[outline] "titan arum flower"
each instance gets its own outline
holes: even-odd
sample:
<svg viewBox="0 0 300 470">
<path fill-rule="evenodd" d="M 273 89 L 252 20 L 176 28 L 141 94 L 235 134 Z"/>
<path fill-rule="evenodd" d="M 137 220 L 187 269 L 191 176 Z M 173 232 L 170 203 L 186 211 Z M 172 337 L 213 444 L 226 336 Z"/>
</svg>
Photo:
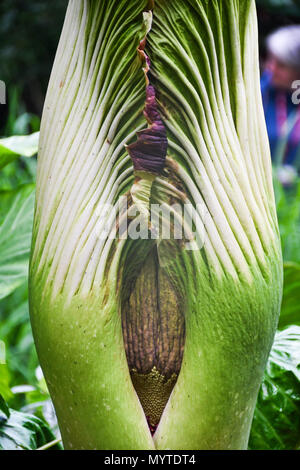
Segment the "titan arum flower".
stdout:
<svg viewBox="0 0 300 470">
<path fill-rule="evenodd" d="M 272 182 L 272 168 L 260 93 L 257 24 L 255 0 L 158 0 L 70 0 L 45 103 L 40 140 L 35 217 L 30 275 L 30 301 L 32 325 L 39 357 L 57 414 L 65 449 L 246 449 L 258 391 L 277 325 L 282 289 L 282 262 Z"/>
</svg>

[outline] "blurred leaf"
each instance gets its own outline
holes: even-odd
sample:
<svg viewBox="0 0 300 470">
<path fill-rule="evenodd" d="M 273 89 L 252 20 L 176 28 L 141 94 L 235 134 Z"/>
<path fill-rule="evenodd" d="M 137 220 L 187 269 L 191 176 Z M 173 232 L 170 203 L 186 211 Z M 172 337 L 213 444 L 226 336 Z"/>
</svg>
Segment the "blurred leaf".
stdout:
<svg viewBox="0 0 300 470">
<path fill-rule="evenodd" d="M 23 384 L 24 385 L 19 385 L 14 387 L 11 389 L 14 394 L 22 393 L 26 394 L 30 392 L 34 392 L 36 391 L 35 387 L 31 385 Z"/>
<path fill-rule="evenodd" d="M 2 168 L 16 159 L 18 156 L 16 153 L 9 149 L 4 147 L 0 142 L 0 169 Z"/>
<path fill-rule="evenodd" d="M 39 132 L 37 132 L 28 136 L 17 136 L 9 137 L 4 139 L 0 139 L 0 169 L 7 165 L 20 156 L 31 157 L 37 153 L 38 149 L 39 136 Z"/>
<path fill-rule="evenodd" d="M 22 384 L 14 387 L 13 386 L 11 390 L 15 395 L 19 394 L 23 394 L 24 395 L 26 399 L 26 403 L 25 407 L 32 405 L 34 405 L 34 407 L 38 407 L 42 405 L 47 400 L 49 400 L 49 393 L 47 392 L 42 391 L 38 386 L 34 386 L 25 384 Z M 23 406 L 23 410 L 25 409 Z"/>
<path fill-rule="evenodd" d="M 274 177 L 273 179 L 276 199 L 278 220 L 281 238 L 282 249 L 284 261 L 300 263 L 300 242 L 299 244 L 300 236 L 300 179 L 298 178 L 295 184 L 289 188 L 284 188 L 278 180 L 274 171 Z"/>
<path fill-rule="evenodd" d="M 13 125 L 12 134 L 10 135 L 22 135 L 30 133 L 30 129 L 34 133 L 39 131 L 40 127 L 40 118 L 34 114 L 25 112 L 26 113 L 21 114 L 15 121 Z"/>
<path fill-rule="evenodd" d="M 291 326 L 286 329 L 276 333 L 274 344 L 270 356 L 262 385 L 260 389 L 252 426 L 249 445 L 249 449 L 262 450 L 287 450 L 298 449 L 300 445 L 300 342 L 300 326 Z"/>
<path fill-rule="evenodd" d="M 0 192 L 0 258 L 1 262 L 0 267 L 0 299 L 7 296 L 23 283 L 27 278 L 33 219 L 34 203 L 34 185 L 26 185 L 16 190 Z"/>
<path fill-rule="evenodd" d="M 6 422 L 8 417 L 9 419 L 10 414 L 9 409 L 2 395 L 0 393 L 0 426 L 5 420 Z"/>
<path fill-rule="evenodd" d="M 278 331 L 276 334 L 274 343 L 271 351 L 269 360 L 267 368 L 267 371 L 270 376 L 273 376 L 273 371 L 272 369 L 273 365 L 279 366 L 282 370 L 294 372 L 293 373 L 300 382 L 300 326 L 292 325 L 282 331 Z"/>
<path fill-rule="evenodd" d="M 0 340 L 0 364 L 2 364 L 2 365 L 6 363 L 6 350 L 4 341 Z"/>
<path fill-rule="evenodd" d="M 284 263 L 284 282 L 283 297 L 280 317 L 279 322 L 279 329 L 282 329 L 289 325 L 296 325 L 300 326 L 300 264 L 294 263 Z"/>
<path fill-rule="evenodd" d="M 55 440 L 55 436 L 45 422 L 38 417 L 20 412 L 10 409 L 10 416 L 6 421 L 0 424 L 0 449 L 11 450 L 35 450 L 48 443 Z M 61 447 L 57 445 L 53 449 L 58 449 Z"/>
<path fill-rule="evenodd" d="M 20 87 L 14 84 L 7 88 L 7 104 L 2 106 L 1 109 L 4 110 L 3 114 L 0 119 L 2 124 L 6 122 L 5 126 L 2 133 L 3 136 L 10 136 L 15 135 L 14 130 L 14 124 L 16 120 L 18 115 L 24 111 L 23 107 L 23 103 L 21 101 L 21 92 Z M 1 20 L 0 22 L 0 29 L 1 27 Z M 5 77 L 1 77 L 2 79 Z"/>
<path fill-rule="evenodd" d="M 31 404 L 25 407 L 22 411 L 35 414 L 35 416 L 39 417 L 47 422 L 51 430 L 56 437 L 57 438 L 61 438 L 60 430 L 59 429 L 57 419 L 53 405 L 51 400 L 49 399 L 40 403 Z"/>
<path fill-rule="evenodd" d="M 0 364 L 0 396 L 1 394 L 6 401 L 7 401 L 11 399 L 13 395 L 10 389 L 10 375 L 7 364 Z"/>
<path fill-rule="evenodd" d="M 7 346 L 6 355 L 6 360 L 12 375 L 11 386 L 19 385 L 23 383 L 34 385 L 38 383 L 35 372 L 38 366 L 38 361 L 33 339 L 29 317 L 28 292 L 27 278 L 23 285 L 13 292 L 11 295 L 0 301 L 0 338 L 4 340 Z M 11 405 L 14 409 L 19 409 L 18 405 L 22 405 L 22 401 L 18 404 L 14 401 Z"/>
</svg>

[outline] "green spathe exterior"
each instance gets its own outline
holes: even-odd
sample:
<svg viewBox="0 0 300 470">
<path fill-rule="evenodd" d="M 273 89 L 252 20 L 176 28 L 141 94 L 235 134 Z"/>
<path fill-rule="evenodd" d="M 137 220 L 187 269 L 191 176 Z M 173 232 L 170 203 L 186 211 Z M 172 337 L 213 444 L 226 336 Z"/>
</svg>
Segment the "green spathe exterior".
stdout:
<svg viewBox="0 0 300 470">
<path fill-rule="evenodd" d="M 187 0 L 157 0 L 154 6 L 137 0 L 123 1 L 70 0 L 46 100 L 41 132 L 34 231 L 30 273 L 30 305 L 32 325 L 39 357 L 56 410 L 65 449 L 246 449 L 258 391 L 277 325 L 282 293 L 282 263 L 273 191 L 271 162 L 260 94 L 255 2 L 251 0 Z M 122 328 L 122 296 L 128 278 L 135 278 L 155 245 L 163 270 L 184 306 L 185 326 L 185 345 L 180 373 L 154 436 L 150 433 L 145 414 L 133 386 L 126 357 Z M 131 205 L 138 204 L 151 232 L 151 225 L 147 209 L 152 203 L 168 206 L 179 224 L 184 225 L 180 208 L 201 206 L 193 225 L 186 228 L 188 243 L 162 239 L 138 240 L 100 236 L 108 228 L 114 230 L 113 214 L 104 211 L 104 205 L 111 204 L 118 210 L 120 197 L 125 196 Z M 145 59 L 136 50 L 146 35 L 148 44 L 146 50 L 151 59 L 151 79 L 155 84 L 162 117 L 168 132 L 168 157 L 162 175 L 135 174 L 125 146 L 136 140 L 136 133 L 146 127 L 143 111 L 145 96 Z"/>
</svg>

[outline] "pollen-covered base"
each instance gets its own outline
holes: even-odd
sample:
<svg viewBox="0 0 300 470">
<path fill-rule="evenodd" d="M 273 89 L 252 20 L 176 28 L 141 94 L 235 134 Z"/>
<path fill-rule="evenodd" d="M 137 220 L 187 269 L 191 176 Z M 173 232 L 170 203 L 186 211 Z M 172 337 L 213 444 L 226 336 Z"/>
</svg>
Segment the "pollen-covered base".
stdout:
<svg viewBox="0 0 300 470">
<path fill-rule="evenodd" d="M 177 381 L 178 375 L 174 373 L 172 375 L 169 379 L 159 373 L 155 366 L 149 373 L 145 374 L 138 373 L 135 369 L 131 369 L 131 375 L 132 381 L 146 416 L 152 434 L 154 434 L 163 412 L 173 389 Z"/>
</svg>

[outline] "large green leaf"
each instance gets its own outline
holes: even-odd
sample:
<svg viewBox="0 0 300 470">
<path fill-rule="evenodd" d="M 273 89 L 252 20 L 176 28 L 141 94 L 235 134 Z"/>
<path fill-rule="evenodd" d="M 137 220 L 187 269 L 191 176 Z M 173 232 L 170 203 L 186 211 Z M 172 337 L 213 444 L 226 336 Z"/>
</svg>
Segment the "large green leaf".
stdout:
<svg viewBox="0 0 300 470">
<path fill-rule="evenodd" d="M 284 268 L 284 287 L 282 305 L 280 318 L 279 323 L 279 329 L 282 329 L 289 325 L 300 325 L 300 264 L 294 263 L 285 263 Z"/>
<path fill-rule="evenodd" d="M 300 448 L 300 326 L 291 326 L 284 330 L 277 332 L 264 378 L 259 394 L 258 400 L 254 416 L 250 439 L 249 448 L 257 450 L 290 450 Z"/>
<path fill-rule="evenodd" d="M 34 193 L 35 185 L 29 184 L 15 190 L 0 192 L 0 299 L 4 298 L 14 291 L 19 286 L 26 281 L 28 273 L 29 254 L 30 250 L 33 218 L 34 202 Z"/>
<path fill-rule="evenodd" d="M 9 411 L 10 415 L 1 421 L 0 422 L 0 449 L 5 450 L 35 450 L 56 439 L 53 433 L 44 421 L 35 416 L 23 413 L 10 409 Z M 56 445 L 53 449 L 57 449 L 61 446 Z"/>
<path fill-rule="evenodd" d="M 25 283 L 17 289 L 10 295 L 0 301 L 0 338 L 7 345 L 6 350 L 6 361 L 13 376 L 13 385 L 21 384 L 25 383 L 32 384 L 36 383 L 35 373 L 38 363 L 29 320 L 28 293 L 27 278 Z M 16 408 L 14 404 L 12 407 Z"/>
<path fill-rule="evenodd" d="M 36 154 L 38 150 L 39 132 L 26 136 L 15 136 L 7 138 L 0 139 L 0 169 L 20 156 L 30 157 Z"/>
</svg>

